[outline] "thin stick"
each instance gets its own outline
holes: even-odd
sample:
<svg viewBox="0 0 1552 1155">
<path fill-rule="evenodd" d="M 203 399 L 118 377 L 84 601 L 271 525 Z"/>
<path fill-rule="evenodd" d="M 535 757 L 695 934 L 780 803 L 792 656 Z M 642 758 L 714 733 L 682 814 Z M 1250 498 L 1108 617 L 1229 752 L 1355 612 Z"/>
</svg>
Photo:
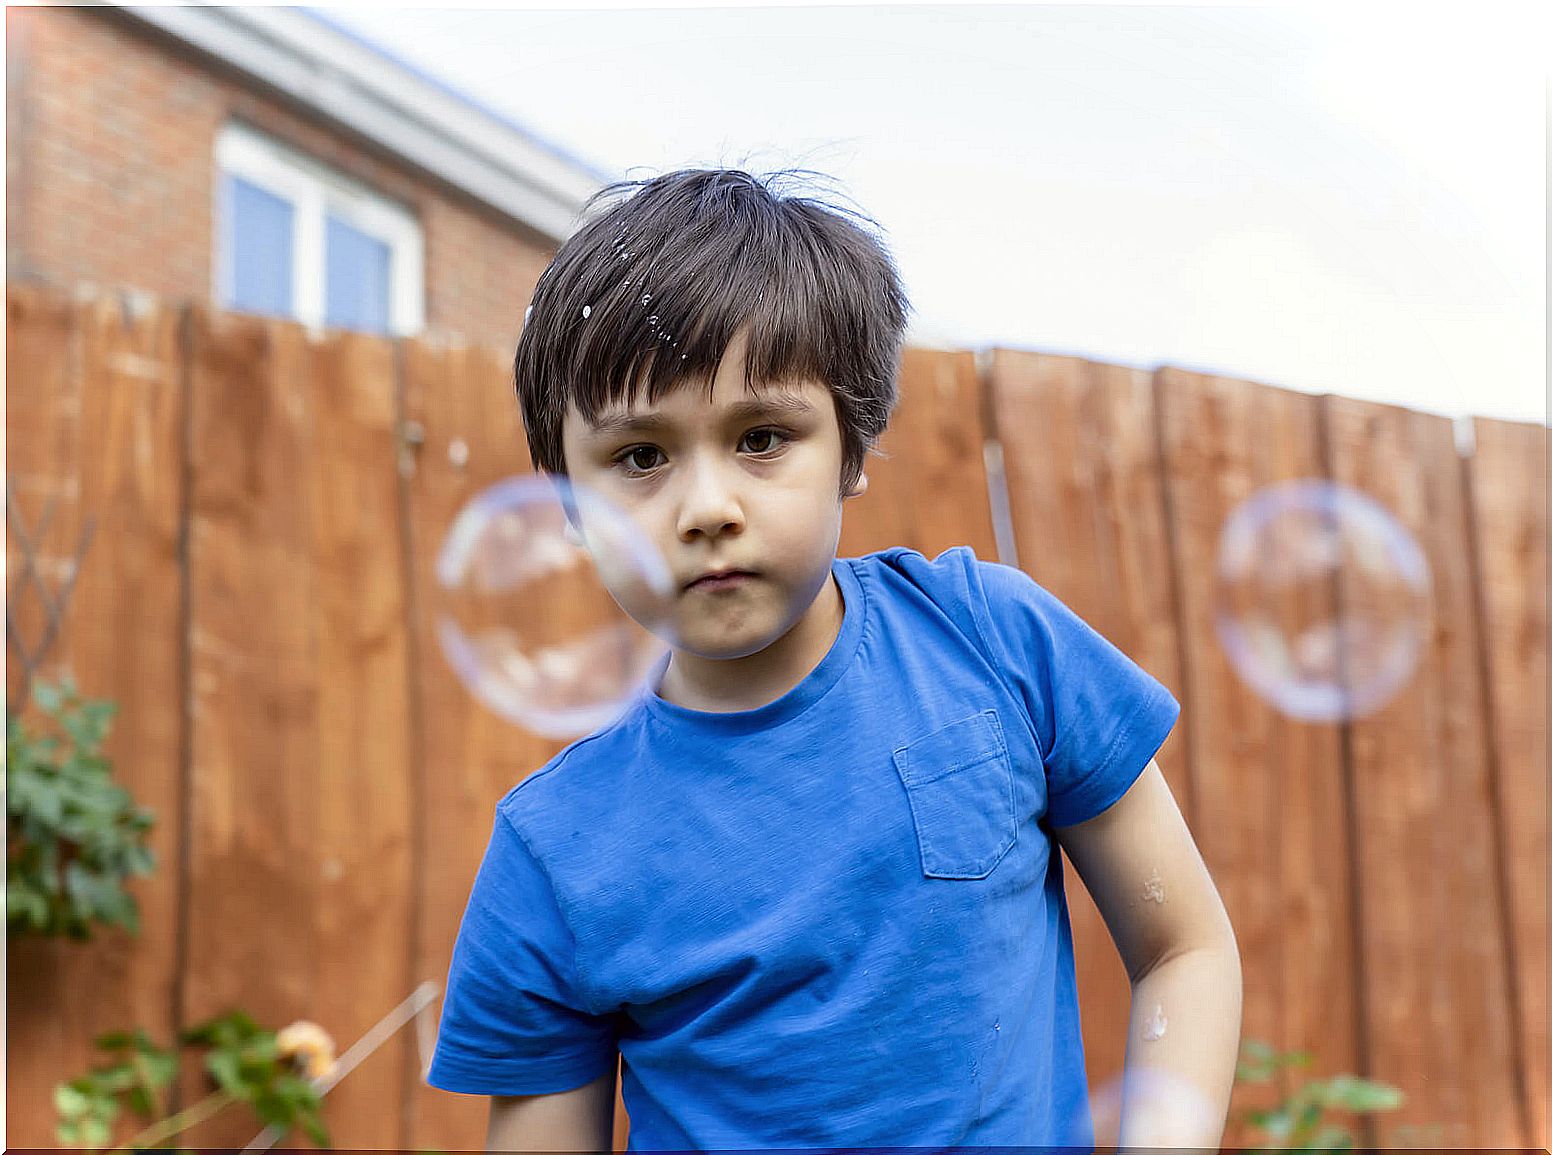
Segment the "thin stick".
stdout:
<svg viewBox="0 0 1552 1155">
<path fill-rule="evenodd" d="M 328 1077 L 311 1081 L 321 1098 L 343 1078 L 412 1018 L 418 1021 L 420 1013 L 439 995 L 440 989 L 436 983 L 427 981 L 419 985 L 415 991 L 371 1028 L 338 1059 L 335 1068 Z M 270 1124 L 243 1149 L 244 1154 L 269 1151 L 285 1132 L 284 1128 Z"/>
</svg>

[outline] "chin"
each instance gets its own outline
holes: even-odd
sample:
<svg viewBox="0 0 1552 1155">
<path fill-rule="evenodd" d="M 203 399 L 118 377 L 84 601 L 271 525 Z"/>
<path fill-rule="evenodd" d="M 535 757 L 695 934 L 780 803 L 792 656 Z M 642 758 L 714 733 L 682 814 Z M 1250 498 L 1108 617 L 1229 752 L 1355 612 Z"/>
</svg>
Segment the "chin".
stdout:
<svg viewBox="0 0 1552 1155">
<path fill-rule="evenodd" d="M 757 654 L 768 648 L 776 638 L 763 635 L 754 640 L 681 638 L 676 650 L 704 660 L 733 661 Z"/>
</svg>

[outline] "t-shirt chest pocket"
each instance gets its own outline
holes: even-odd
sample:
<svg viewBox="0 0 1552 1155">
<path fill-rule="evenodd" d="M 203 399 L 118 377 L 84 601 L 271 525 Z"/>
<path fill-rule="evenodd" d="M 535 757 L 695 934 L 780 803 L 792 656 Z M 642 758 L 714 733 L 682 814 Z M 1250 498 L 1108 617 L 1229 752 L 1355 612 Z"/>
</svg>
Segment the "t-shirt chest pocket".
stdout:
<svg viewBox="0 0 1552 1155">
<path fill-rule="evenodd" d="M 951 723 L 894 750 L 893 760 L 910 804 L 925 876 L 943 879 L 981 879 L 987 877 L 1015 843 L 1017 835 L 1012 766 L 997 712 L 989 709 Z"/>
</svg>

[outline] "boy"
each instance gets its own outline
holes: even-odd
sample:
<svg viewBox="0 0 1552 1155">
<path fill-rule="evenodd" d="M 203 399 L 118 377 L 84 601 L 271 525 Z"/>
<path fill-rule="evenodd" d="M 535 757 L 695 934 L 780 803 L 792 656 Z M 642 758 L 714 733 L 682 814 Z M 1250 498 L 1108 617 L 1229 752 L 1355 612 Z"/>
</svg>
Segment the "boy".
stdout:
<svg viewBox="0 0 1552 1155">
<path fill-rule="evenodd" d="M 1104 915 L 1133 979 L 1127 1068 L 1171 1077 L 1209 1108 L 1181 1135 L 1137 1101 L 1123 1106 L 1123 1143 L 1218 1145 L 1239 1041 L 1240 975 L 1232 928 L 1153 757 L 1179 712 L 1170 693 L 1020 572 L 952 549 L 933 561 L 904 548 L 838 559 L 842 503 L 867 489 L 863 463 L 891 413 L 907 305 L 888 252 L 849 215 L 734 171 L 682 171 L 604 191 L 635 190 L 568 240 L 540 280 L 515 356 L 516 383 L 535 467 L 571 477 L 624 510 L 662 552 L 680 585 L 670 616 L 673 648 L 649 687 L 617 722 L 571 745 L 503 797 L 453 954 L 430 1085 L 492 1096 L 488 1149 L 608 1149 L 618 1054 L 632 1150 L 1093 1144 L 1058 842 L 1067 850 Z"/>
</svg>

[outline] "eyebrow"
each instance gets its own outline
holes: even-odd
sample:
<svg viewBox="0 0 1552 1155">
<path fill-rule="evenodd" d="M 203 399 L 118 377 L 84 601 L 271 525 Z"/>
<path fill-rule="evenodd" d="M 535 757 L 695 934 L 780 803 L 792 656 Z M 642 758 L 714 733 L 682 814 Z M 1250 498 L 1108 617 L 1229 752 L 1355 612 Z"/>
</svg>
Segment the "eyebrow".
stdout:
<svg viewBox="0 0 1552 1155">
<path fill-rule="evenodd" d="M 799 417 L 813 413 L 813 407 L 806 399 L 790 394 L 776 394 L 756 400 L 744 401 L 729 406 L 725 411 L 726 420 L 731 423 L 766 417 Z M 651 432 L 664 429 L 672 425 L 671 419 L 658 415 L 625 413 L 603 414 L 596 421 L 588 423 L 591 431 L 598 436 L 608 436 L 629 431 Z"/>
</svg>

